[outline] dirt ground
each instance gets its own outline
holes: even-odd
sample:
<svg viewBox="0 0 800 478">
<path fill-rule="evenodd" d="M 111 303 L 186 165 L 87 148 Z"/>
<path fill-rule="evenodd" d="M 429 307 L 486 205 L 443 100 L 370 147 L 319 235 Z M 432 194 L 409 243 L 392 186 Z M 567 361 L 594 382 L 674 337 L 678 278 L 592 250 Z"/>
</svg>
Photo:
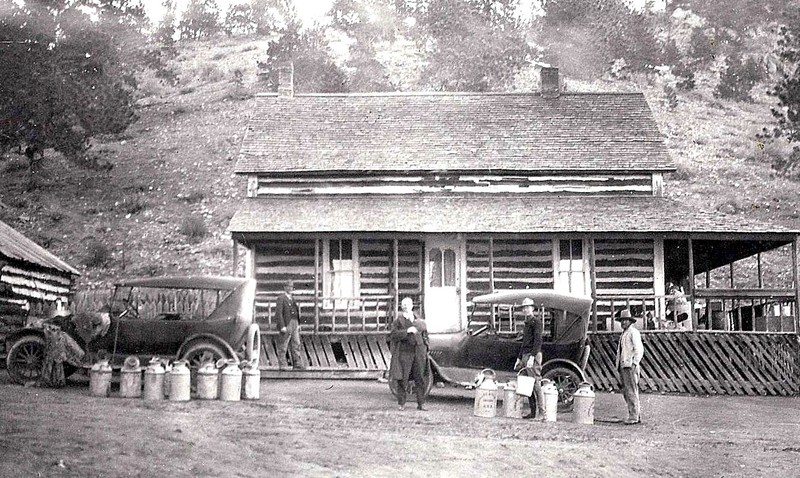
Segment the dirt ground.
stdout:
<svg viewBox="0 0 800 478">
<path fill-rule="evenodd" d="M 555 424 L 504 418 L 481 418 L 472 416 L 472 392 L 453 388 L 434 388 L 427 411 L 397 410 L 386 385 L 374 381 L 262 380 L 261 400 L 248 402 L 193 401 L 187 402 L 146 402 L 136 399 L 89 397 L 86 377 L 73 378 L 65 389 L 26 388 L 10 383 L 5 371 L 0 371 L 0 477 L 46 476 L 112 477 L 279 476 L 441 476 L 476 477 L 499 476 L 795 476 L 800 463 L 800 397 L 706 397 L 642 395 L 643 425 L 635 426 L 598 422 L 595 426 L 572 424 L 570 414 L 560 414 Z M 597 397 L 595 416 L 600 421 L 624 416 L 622 395 L 601 393 Z"/>
</svg>

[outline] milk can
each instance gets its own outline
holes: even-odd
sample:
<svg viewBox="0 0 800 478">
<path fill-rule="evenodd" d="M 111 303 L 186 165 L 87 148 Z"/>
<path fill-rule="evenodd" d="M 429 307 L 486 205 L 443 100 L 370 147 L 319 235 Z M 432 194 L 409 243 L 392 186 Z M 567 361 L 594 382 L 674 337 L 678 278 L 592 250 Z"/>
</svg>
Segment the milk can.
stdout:
<svg viewBox="0 0 800 478">
<path fill-rule="evenodd" d="M 173 363 L 172 368 L 169 374 L 170 378 L 169 395 L 169 401 L 186 401 L 190 400 L 191 388 L 190 370 L 188 367 L 188 362 L 184 360 L 178 360 Z"/>
<path fill-rule="evenodd" d="M 594 410 L 595 394 L 593 390 L 593 386 L 587 382 L 582 382 L 573 396 L 574 397 L 573 420 L 575 423 L 588 424 L 594 424 Z"/>
<path fill-rule="evenodd" d="M 122 368 L 120 372 L 120 398 L 138 398 L 142 396 L 142 370 L 138 357 L 134 356 L 128 356 L 125 360 Z"/>
<path fill-rule="evenodd" d="M 168 359 L 160 359 L 165 372 L 163 378 L 163 393 L 164 397 L 168 397 L 170 395 L 171 387 L 170 383 L 171 381 L 171 375 L 172 365 Z"/>
<path fill-rule="evenodd" d="M 516 393 L 517 389 L 516 382 L 511 381 L 504 385 L 503 408 L 504 416 L 508 418 L 521 418 L 524 398 L 523 396 Z"/>
<path fill-rule="evenodd" d="M 473 412 L 475 416 L 492 418 L 496 416 L 497 394 L 497 385 L 495 380 L 496 376 L 495 372 L 490 369 L 484 369 L 477 378 L 476 389 Z"/>
<path fill-rule="evenodd" d="M 144 389 L 143 396 L 144 400 L 164 400 L 164 383 L 165 371 L 163 366 L 161 360 L 157 358 L 152 358 L 144 372 Z"/>
<path fill-rule="evenodd" d="M 219 390 L 219 372 L 217 366 L 213 361 L 203 363 L 197 371 L 196 382 L 197 399 L 214 400 L 218 398 Z"/>
<path fill-rule="evenodd" d="M 545 421 L 555 422 L 557 418 L 558 397 L 559 393 L 557 388 L 551 380 L 545 379 L 541 379 L 541 386 L 544 397 L 545 407 Z"/>
<path fill-rule="evenodd" d="M 260 396 L 260 383 L 261 373 L 257 364 L 259 360 L 254 358 L 250 361 L 246 361 L 242 363 L 243 381 L 243 389 L 242 398 L 249 400 L 258 400 Z"/>
<path fill-rule="evenodd" d="M 242 377 L 242 372 L 239 367 L 236 359 L 231 359 L 222 362 L 226 365 L 221 372 L 220 399 L 224 401 L 239 401 L 241 397 Z"/>
<path fill-rule="evenodd" d="M 100 360 L 91 367 L 90 374 L 90 395 L 97 397 L 108 397 L 110 394 L 111 381 L 112 375 L 112 368 L 107 359 Z"/>
</svg>

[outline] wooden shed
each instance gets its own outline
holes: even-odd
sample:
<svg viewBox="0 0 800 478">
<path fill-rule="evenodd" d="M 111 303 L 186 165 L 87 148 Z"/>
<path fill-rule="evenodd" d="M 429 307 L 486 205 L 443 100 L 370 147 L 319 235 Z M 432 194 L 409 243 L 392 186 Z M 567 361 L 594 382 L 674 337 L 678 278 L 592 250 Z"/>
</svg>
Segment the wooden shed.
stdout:
<svg viewBox="0 0 800 478">
<path fill-rule="evenodd" d="M 6 332 L 22 325 L 29 314 L 47 316 L 56 309 L 68 307 L 73 291 L 73 283 L 75 278 L 80 275 L 78 271 L 28 238 L 0 220 L 0 352 L 4 344 L 2 338 Z"/>
<path fill-rule="evenodd" d="M 311 369 L 380 370 L 388 365 L 381 339 L 401 298 L 411 296 L 423 312 L 432 334 L 466 328 L 469 300 L 476 295 L 507 288 L 544 288 L 590 295 L 595 299 L 590 326 L 596 346 L 588 370 L 598 386 L 617 387 L 613 371 L 614 315 L 628 307 L 643 318 L 651 360 L 670 364 L 645 369 L 645 385 L 655 390 L 745 393 L 742 389 L 714 387 L 705 375 L 720 360 L 716 354 L 766 357 L 780 350 L 782 366 L 765 380 L 784 383 L 770 390 L 775 393 L 797 393 L 797 231 L 745 217 L 693 210 L 663 196 L 664 175 L 675 169 L 644 96 L 638 93 L 562 93 L 556 68 L 542 69 L 542 91 L 529 93 L 293 94 L 290 69 L 281 73 L 284 83 L 278 94 L 259 95 L 241 148 L 236 172 L 247 177 L 247 197 L 229 225 L 235 243 L 246 248 L 247 275 L 258 279 L 257 311 L 267 336 L 273 332 L 272 309 L 282 281 L 292 278 L 301 297 L 305 346 Z M 783 246 L 792 248 L 792 283 L 781 289 L 714 288 L 703 274 Z M 670 319 L 677 297 L 665 289 L 668 282 L 683 284 L 689 314 L 683 323 Z M 735 344 L 723 350 L 714 339 L 707 350 L 683 348 L 716 329 Z M 491 322 L 503 333 L 516 334 L 519 325 L 514 318 L 489 314 L 472 321 Z M 751 382 L 763 371 L 730 366 L 723 371 Z M 674 377 L 685 365 L 696 369 L 697 377 L 680 381 Z M 274 350 L 266 339 L 268 363 L 274 365 Z"/>
</svg>

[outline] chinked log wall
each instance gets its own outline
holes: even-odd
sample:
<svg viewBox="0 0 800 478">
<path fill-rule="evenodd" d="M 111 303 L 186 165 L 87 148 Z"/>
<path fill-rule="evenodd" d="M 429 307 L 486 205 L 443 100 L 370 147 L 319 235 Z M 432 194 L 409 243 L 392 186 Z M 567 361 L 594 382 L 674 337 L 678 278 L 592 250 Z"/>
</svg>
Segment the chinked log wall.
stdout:
<svg viewBox="0 0 800 478">
<path fill-rule="evenodd" d="M 800 344 L 796 334 L 735 333 L 725 332 L 643 332 L 642 336 L 645 353 L 642 363 L 640 389 L 646 392 L 667 392 L 701 394 L 747 395 L 796 395 L 800 393 Z M 589 336 L 592 349 L 586 371 L 589 379 L 598 390 L 620 390 L 620 385 L 615 368 L 616 349 L 621 333 L 596 333 Z"/>
</svg>

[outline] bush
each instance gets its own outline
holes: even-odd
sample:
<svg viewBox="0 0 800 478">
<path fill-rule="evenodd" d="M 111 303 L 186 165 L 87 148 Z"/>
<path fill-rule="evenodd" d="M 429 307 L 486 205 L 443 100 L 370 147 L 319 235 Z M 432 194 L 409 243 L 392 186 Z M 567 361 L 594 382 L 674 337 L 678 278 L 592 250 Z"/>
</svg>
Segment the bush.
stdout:
<svg viewBox="0 0 800 478">
<path fill-rule="evenodd" d="M 696 86 L 695 75 L 693 70 L 687 65 L 680 61 L 672 70 L 673 75 L 678 78 L 676 85 L 677 89 L 685 91 L 693 90 Z"/>
<path fill-rule="evenodd" d="M 130 215 L 134 215 L 148 208 L 150 205 L 139 196 L 136 196 L 132 198 L 126 198 L 123 202 L 122 206 L 125 213 Z"/>
<path fill-rule="evenodd" d="M 747 59 L 746 61 L 737 55 L 731 55 L 726 60 L 725 69 L 720 78 L 720 82 L 715 90 L 714 95 L 721 98 L 731 99 L 739 101 L 752 101 L 750 91 L 762 77 L 763 73 L 761 68 L 756 60 L 752 58 Z"/>
<path fill-rule="evenodd" d="M 665 84 L 663 89 L 667 100 L 667 104 L 670 109 L 675 109 L 678 105 L 678 99 L 677 94 L 675 88 Z"/>
<path fill-rule="evenodd" d="M 179 228 L 179 232 L 184 235 L 190 240 L 195 242 L 199 242 L 208 234 L 208 230 L 202 217 L 198 216 L 189 216 L 184 219 Z"/>
<path fill-rule="evenodd" d="M 111 250 L 102 242 L 92 237 L 87 244 L 87 251 L 84 260 L 84 264 L 88 267 L 92 267 L 92 268 L 105 266 L 109 263 L 112 257 Z"/>
<path fill-rule="evenodd" d="M 714 59 L 717 53 L 718 43 L 706 34 L 702 28 L 695 28 L 690 36 L 689 57 L 701 63 L 705 63 Z"/>
</svg>

